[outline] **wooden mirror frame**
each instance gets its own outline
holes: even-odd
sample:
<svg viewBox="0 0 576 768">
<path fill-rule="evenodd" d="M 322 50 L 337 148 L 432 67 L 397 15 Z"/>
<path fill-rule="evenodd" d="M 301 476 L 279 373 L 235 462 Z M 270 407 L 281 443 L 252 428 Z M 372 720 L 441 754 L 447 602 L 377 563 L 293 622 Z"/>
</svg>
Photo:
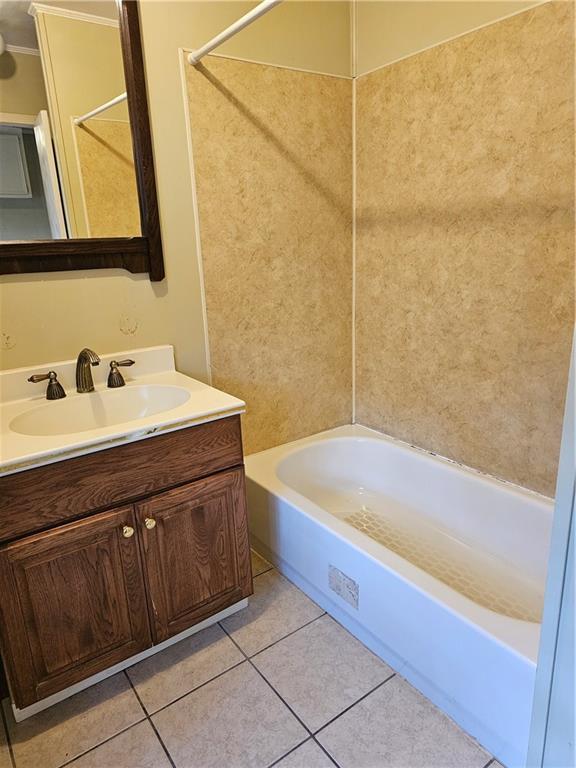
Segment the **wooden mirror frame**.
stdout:
<svg viewBox="0 0 576 768">
<path fill-rule="evenodd" d="M 14 274 L 91 269 L 123 268 L 132 273 L 148 273 L 152 282 L 164 279 L 164 268 L 146 88 L 138 8 L 137 0 L 119 0 L 119 26 L 132 139 L 142 235 L 138 237 L 65 239 L 0 242 L 0 274 Z"/>
</svg>

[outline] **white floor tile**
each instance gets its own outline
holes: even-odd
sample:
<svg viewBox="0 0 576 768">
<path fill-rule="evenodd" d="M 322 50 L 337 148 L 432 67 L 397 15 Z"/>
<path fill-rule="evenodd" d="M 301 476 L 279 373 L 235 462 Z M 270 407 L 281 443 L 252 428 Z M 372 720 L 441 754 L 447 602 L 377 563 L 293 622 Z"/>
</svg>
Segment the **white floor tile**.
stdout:
<svg viewBox="0 0 576 768">
<path fill-rule="evenodd" d="M 288 709 L 249 663 L 245 662 L 154 715 L 152 719 L 177 768 L 265 768 L 307 737 L 307 733 Z"/>
<path fill-rule="evenodd" d="M 390 668 L 329 616 L 324 615 L 253 658 L 254 663 L 286 702 L 312 731 L 316 731 L 394 673 Z"/>
<path fill-rule="evenodd" d="M 368 696 L 320 732 L 316 737 L 342 768 L 483 768 L 490 759 L 488 754 L 439 710 L 405 681 L 396 676 Z"/>
</svg>

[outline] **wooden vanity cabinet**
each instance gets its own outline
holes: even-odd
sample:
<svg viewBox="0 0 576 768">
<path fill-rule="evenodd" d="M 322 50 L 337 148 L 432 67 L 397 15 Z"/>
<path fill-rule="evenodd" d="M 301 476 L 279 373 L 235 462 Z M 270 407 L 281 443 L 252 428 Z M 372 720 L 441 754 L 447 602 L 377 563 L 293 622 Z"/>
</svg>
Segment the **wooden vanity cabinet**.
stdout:
<svg viewBox="0 0 576 768">
<path fill-rule="evenodd" d="M 142 547 L 147 591 L 150 598 L 152 634 L 155 644 L 164 641 L 202 619 L 243 598 L 247 585 L 251 583 L 249 548 L 246 527 L 244 477 L 241 468 L 213 476 L 151 498 L 136 505 L 136 512 L 142 535 Z"/>
<path fill-rule="evenodd" d="M 30 537 L 4 547 L 0 552 L 0 599 L 2 604 L 4 661 L 14 697 L 21 707 L 54 693 L 142 651 L 152 645 L 139 548 L 134 536 L 126 539 L 123 534 L 124 526 L 135 527 L 134 511 L 129 507 L 104 513 Z"/>
<path fill-rule="evenodd" d="M 0 641 L 4 666 L 15 706 L 25 707 L 123 661 L 183 631 L 252 593 L 244 478 L 238 417 L 229 417 L 226 430 L 218 421 L 140 442 L 137 447 L 141 461 L 148 455 L 150 474 L 159 460 L 155 443 L 173 439 L 180 449 L 187 440 L 191 450 L 199 436 L 204 440 L 213 426 L 215 457 L 204 456 L 202 462 L 192 461 L 188 470 L 180 457 L 180 484 L 162 491 L 153 483 L 156 493 L 137 494 L 137 483 L 126 477 L 121 452 L 135 449 L 135 443 L 51 465 L 57 473 L 73 462 L 83 462 L 69 468 L 74 478 L 93 461 L 95 474 L 114 459 L 125 482 L 127 502 L 105 511 L 86 510 L 85 516 L 0 545 Z M 0 489 L 11 477 L 30 489 L 33 472 L 41 481 L 47 466 L 0 479 Z M 222 435 L 236 434 L 235 450 L 222 450 Z M 0 513 L 0 531 L 10 528 L 2 506 Z M 45 510 L 39 508 L 38 527 L 45 521 Z M 23 500 L 30 521 L 30 498 Z M 140 461 L 135 469 L 140 475 L 145 468 Z M 212 474 L 198 476 L 207 465 Z M 164 469 L 162 477 L 177 477 Z M 50 495 L 51 483 L 44 490 Z"/>
</svg>

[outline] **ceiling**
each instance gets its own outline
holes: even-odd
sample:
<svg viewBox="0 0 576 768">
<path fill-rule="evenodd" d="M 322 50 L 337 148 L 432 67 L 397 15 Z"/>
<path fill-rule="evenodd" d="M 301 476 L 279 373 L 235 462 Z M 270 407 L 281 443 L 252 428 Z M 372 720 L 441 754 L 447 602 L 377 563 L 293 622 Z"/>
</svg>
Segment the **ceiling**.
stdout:
<svg viewBox="0 0 576 768">
<path fill-rule="evenodd" d="M 28 12 L 30 5 L 30 0 L 0 0 L 0 31 L 7 45 L 37 49 L 37 43 L 34 20 Z M 117 19 L 117 8 L 115 0 L 42 0 L 42 4 L 60 7 L 94 15 Z"/>
</svg>

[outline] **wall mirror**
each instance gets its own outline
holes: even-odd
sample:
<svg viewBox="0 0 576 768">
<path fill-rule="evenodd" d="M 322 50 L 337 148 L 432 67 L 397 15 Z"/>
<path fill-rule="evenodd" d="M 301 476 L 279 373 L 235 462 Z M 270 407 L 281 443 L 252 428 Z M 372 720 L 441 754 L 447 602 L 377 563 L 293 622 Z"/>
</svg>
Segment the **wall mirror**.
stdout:
<svg viewBox="0 0 576 768">
<path fill-rule="evenodd" d="M 151 280 L 162 280 L 164 273 L 137 0 L 49 0 L 42 2 L 12 0 L 0 3 L 0 28 L 5 46 L 0 56 L 0 274 L 120 267 L 132 272 L 149 272 Z"/>
</svg>

